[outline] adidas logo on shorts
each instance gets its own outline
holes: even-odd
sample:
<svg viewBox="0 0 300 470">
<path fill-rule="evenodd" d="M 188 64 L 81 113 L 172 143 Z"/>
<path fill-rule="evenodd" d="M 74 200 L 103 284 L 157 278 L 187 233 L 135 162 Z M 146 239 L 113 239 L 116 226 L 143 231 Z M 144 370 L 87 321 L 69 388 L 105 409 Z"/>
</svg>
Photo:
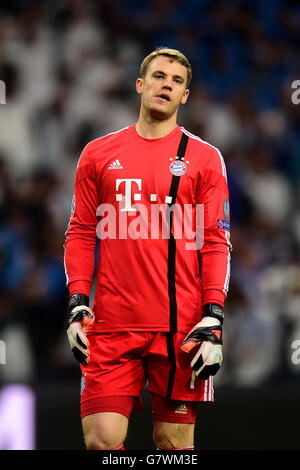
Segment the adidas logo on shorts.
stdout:
<svg viewBox="0 0 300 470">
<path fill-rule="evenodd" d="M 187 410 L 188 411 L 186 406 L 183 402 L 183 404 L 181 404 L 175 409 L 175 413 L 182 414 L 187 414 Z"/>
<path fill-rule="evenodd" d="M 118 169 L 123 169 L 123 167 L 119 161 L 118 159 L 114 161 L 108 168 L 109 170 Z"/>
</svg>

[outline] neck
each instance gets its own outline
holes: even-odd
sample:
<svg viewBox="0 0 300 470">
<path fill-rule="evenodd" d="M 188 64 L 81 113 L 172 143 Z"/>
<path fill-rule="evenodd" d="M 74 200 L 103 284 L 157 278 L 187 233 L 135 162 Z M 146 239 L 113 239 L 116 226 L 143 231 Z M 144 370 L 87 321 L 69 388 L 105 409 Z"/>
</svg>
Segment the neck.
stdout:
<svg viewBox="0 0 300 470">
<path fill-rule="evenodd" d="M 139 135 L 144 138 L 153 139 L 160 138 L 165 136 L 174 130 L 177 124 L 176 115 L 174 115 L 169 119 L 160 120 L 149 117 L 145 118 L 141 112 L 138 121 L 136 125 L 136 130 Z"/>
</svg>

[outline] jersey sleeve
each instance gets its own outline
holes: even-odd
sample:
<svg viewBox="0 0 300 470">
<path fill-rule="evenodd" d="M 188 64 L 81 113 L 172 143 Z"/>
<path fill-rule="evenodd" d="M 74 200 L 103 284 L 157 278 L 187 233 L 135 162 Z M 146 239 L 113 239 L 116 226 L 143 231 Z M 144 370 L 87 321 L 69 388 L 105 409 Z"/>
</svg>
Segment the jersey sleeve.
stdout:
<svg viewBox="0 0 300 470">
<path fill-rule="evenodd" d="M 70 295 L 76 292 L 89 296 L 90 289 L 93 275 L 95 262 L 96 230 L 97 221 L 96 212 L 98 204 L 97 197 L 97 181 L 96 177 L 95 164 L 91 158 L 88 144 L 83 151 L 79 160 L 76 172 L 71 214 L 67 230 L 65 235 L 64 252 L 64 258 L 66 277 Z"/>
<path fill-rule="evenodd" d="M 204 237 L 203 244 L 200 250 L 201 268 L 201 272 L 203 287 L 203 304 L 214 303 L 224 306 L 224 302 L 228 291 L 230 275 L 230 254 L 232 247 L 230 241 L 230 222 L 229 195 L 225 164 L 222 156 L 218 150 L 213 148 L 209 150 L 206 156 L 207 162 L 203 170 L 197 194 L 197 202 L 203 205 L 203 215 Z"/>
</svg>

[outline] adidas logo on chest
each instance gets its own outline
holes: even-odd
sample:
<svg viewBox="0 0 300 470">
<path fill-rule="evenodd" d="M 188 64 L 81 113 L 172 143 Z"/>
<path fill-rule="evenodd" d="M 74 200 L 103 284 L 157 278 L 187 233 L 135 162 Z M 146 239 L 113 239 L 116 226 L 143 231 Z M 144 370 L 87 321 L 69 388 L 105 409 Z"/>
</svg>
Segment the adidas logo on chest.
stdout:
<svg viewBox="0 0 300 470">
<path fill-rule="evenodd" d="M 109 165 L 108 170 L 124 169 L 123 168 L 123 167 L 117 158 L 116 160 L 115 160 Z"/>
</svg>

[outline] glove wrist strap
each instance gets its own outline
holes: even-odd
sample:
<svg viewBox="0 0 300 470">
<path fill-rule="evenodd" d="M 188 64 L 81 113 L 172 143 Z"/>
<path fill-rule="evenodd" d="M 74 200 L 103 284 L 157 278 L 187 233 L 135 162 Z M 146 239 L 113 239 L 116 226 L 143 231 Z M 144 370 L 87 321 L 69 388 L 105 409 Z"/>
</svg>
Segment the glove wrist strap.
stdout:
<svg viewBox="0 0 300 470">
<path fill-rule="evenodd" d="M 211 303 L 209 303 L 204 305 L 203 314 L 204 317 L 209 316 L 218 319 L 222 326 L 224 319 L 224 310 L 220 305 Z"/>
<path fill-rule="evenodd" d="M 68 309 L 69 315 L 73 311 L 75 307 L 80 306 L 84 306 L 89 307 L 89 299 L 86 295 L 79 293 L 75 293 L 69 298 Z"/>
</svg>

